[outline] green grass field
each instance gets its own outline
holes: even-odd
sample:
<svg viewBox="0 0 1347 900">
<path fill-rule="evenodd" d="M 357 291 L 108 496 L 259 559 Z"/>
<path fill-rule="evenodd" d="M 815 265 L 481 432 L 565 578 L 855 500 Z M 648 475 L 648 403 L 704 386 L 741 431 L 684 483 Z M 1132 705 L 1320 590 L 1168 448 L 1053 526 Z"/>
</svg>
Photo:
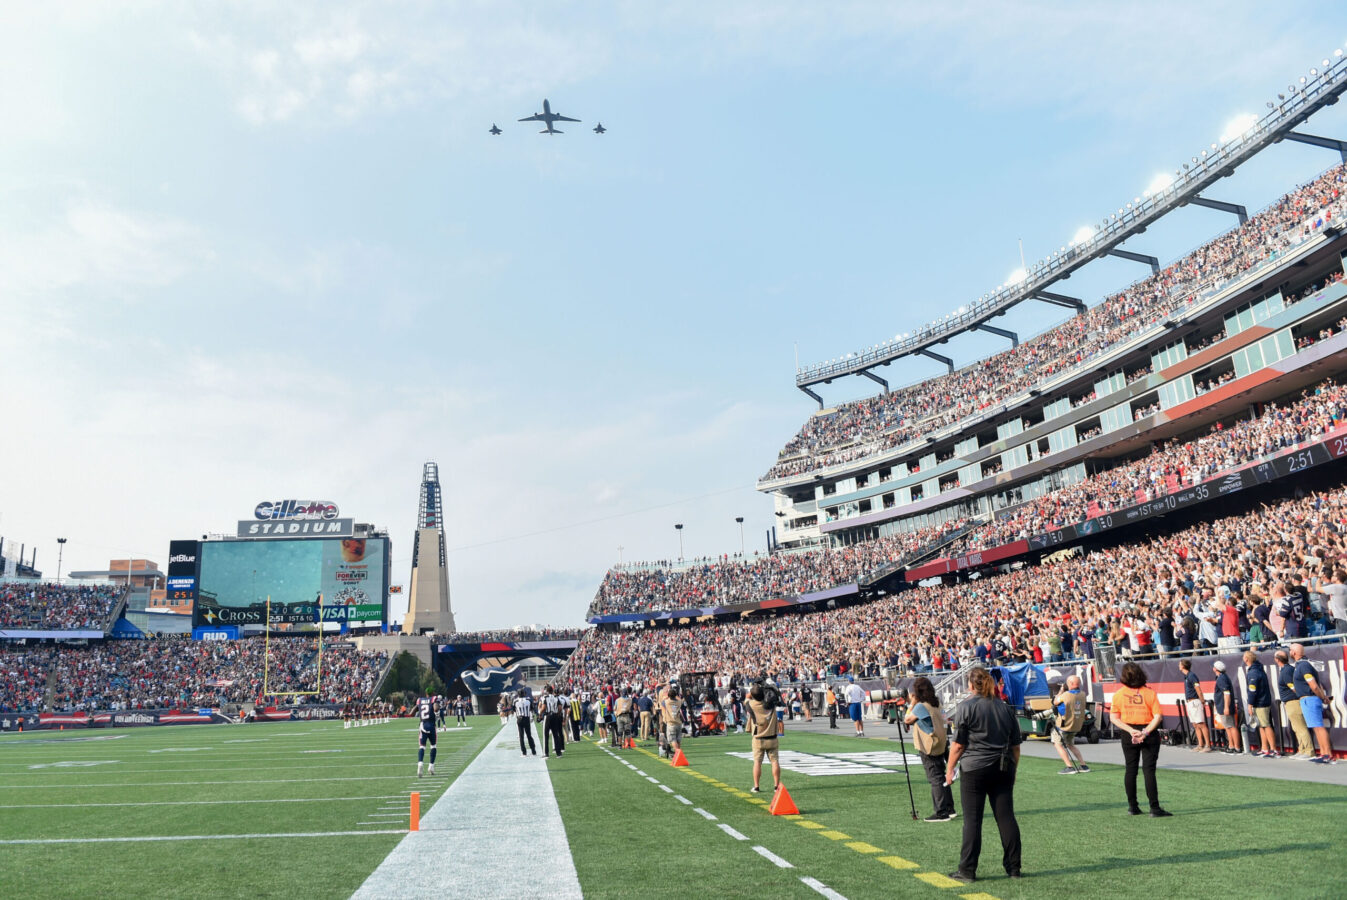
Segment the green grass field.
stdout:
<svg viewBox="0 0 1347 900">
<path fill-rule="evenodd" d="M 1059 762 L 1025 758 L 1017 781 L 1016 804 L 1023 837 L 1025 878 L 1015 883 L 1001 872 L 999 839 L 988 814 L 978 884 L 968 886 L 940 878 L 957 867 L 962 821 L 930 824 L 912 820 L 904 773 L 828 776 L 783 773 L 783 779 L 804 816 L 798 819 L 772 817 L 762 806 L 769 794 L 751 795 L 750 762 L 726 754 L 750 748 L 745 735 L 684 741 L 691 767 L 676 769 L 640 749 L 614 752 L 675 792 L 668 793 L 591 744 L 568 754 L 551 775 L 587 897 L 684 897 L 700 888 L 709 895 L 818 897 L 800 878 L 810 876 L 847 898 L 915 897 L 1080 898 L 1098 894 L 1124 896 L 1340 897 L 1347 893 L 1347 865 L 1337 833 L 1347 817 L 1347 789 L 1306 783 L 1160 771 L 1161 799 L 1175 817 L 1161 820 L 1126 816 L 1121 767 L 1098 765 L 1087 775 L 1058 776 Z M 810 734 L 788 734 L 782 747 L 817 754 L 898 749 L 892 742 Z M 913 769 L 913 787 L 920 816 L 931 813 L 929 790 L 919 769 Z M 795 866 L 784 869 L 752 849 L 758 845 Z M 748 838 L 741 842 L 719 828 L 724 823 Z M 708 821 L 696 809 L 717 817 Z"/>
<path fill-rule="evenodd" d="M 500 726 L 496 718 L 473 717 L 471 729 L 446 728 L 439 741 L 439 780 L 415 778 L 416 724 L 410 719 L 346 730 L 338 723 L 301 722 L 32 732 L 0 738 L 0 841 L 74 839 L 72 843 L 0 844 L 0 897 L 138 896 L 145 897 L 348 897 L 400 839 L 398 834 L 226 838 L 220 836 L 379 831 L 408 828 L 408 791 L 421 791 L 423 812 Z M 201 840 L 84 842 L 89 838 L 175 837 L 202 836 Z"/>
<path fill-rule="evenodd" d="M 1078 898 L 1097 892 L 1113 896 L 1338 897 L 1347 892 L 1347 861 L 1339 850 L 1338 825 L 1347 819 L 1347 787 L 1161 771 L 1161 799 L 1176 816 L 1163 821 L 1125 816 L 1119 767 L 1100 765 L 1089 775 L 1057 776 L 1057 762 L 1025 758 L 1016 791 L 1026 878 L 1016 884 L 1001 875 L 995 826 L 987 819 L 980 882 L 970 887 L 941 878 L 956 867 L 961 823 L 912 822 L 902 769 L 876 774 L 815 776 L 786 772 L 784 779 L 803 814 L 797 818 L 772 817 L 764 807 L 770 794 L 751 795 L 748 761 L 727 754 L 749 750 L 745 735 L 685 741 L 691 767 L 675 769 L 653 755 L 652 746 L 609 753 L 587 741 L 547 763 L 584 894 L 591 897 L 820 896 L 802 878 L 812 879 L 843 897 Z M 0 897 L 347 897 L 402 837 L 407 824 L 407 792 L 420 788 L 424 813 L 450 782 L 415 779 L 415 724 L 405 720 L 347 731 L 332 723 L 289 723 L 30 733 L 0 737 Z M 455 775 L 492 739 L 513 753 L 513 727 L 500 736 L 498 719 L 474 716 L 471 730 L 448 729 L 440 735 L 440 775 Z M 790 732 L 783 747 L 815 755 L 894 750 L 893 742 Z M 930 813 L 929 793 L 919 771 L 912 781 L 920 816 Z M 157 838 L 151 841 L 91 841 L 100 838 Z"/>
</svg>

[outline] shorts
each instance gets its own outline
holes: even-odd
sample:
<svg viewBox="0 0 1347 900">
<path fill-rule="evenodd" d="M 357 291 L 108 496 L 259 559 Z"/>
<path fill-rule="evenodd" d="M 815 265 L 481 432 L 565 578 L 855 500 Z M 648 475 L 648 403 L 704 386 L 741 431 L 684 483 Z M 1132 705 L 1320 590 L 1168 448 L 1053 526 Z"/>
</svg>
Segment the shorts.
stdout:
<svg viewBox="0 0 1347 900">
<path fill-rule="evenodd" d="M 1264 728 L 1272 727 L 1271 718 L 1271 707 L 1254 707 L 1252 708 L 1256 718 L 1258 726 Z"/>
<path fill-rule="evenodd" d="M 1227 715 L 1214 713 L 1212 717 L 1216 728 L 1232 728 L 1236 727 L 1236 717 L 1233 715 Z"/>
<path fill-rule="evenodd" d="M 1312 728 L 1324 727 L 1323 708 L 1323 701 L 1316 696 L 1311 695 L 1299 698 L 1300 705 L 1307 727 Z"/>
<path fill-rule="evenodd" d="M 862 718 L 862 703 L 850 703 L 848 706 L 849 717 L 854 722 L 860 722 Z"/>
<path fill-rule="evenodd" d="M 779 751 L 778 747 L 779 743 L 776 738 L 763 740 L 755 738 L 752 742 L 752 761 L 759 764 L 765 755 L 771 763 L 776 763 L 779 761 Z"/>
<path fill-rule="evenodd" d="M 665 724 L 665 742 L 668 744 L 681 744 L 682 726 L 682 722 L 674 724 Z"/>
<path fill-rule="evenodd" d="M 419 732 L 418 746 L 424 747 L 428 742 L 431 746 L 435 746 L 437 742 L 437 735 L 436 731 L 433 727 L 428 731 L 422 728 Z"/>
<path fill-rule="evenodd" d="M 1186 706 L 1188 717 L 1193 724 L 1205 724 L 1205 714 L 1203 701 L 1196 699 L 1186 700 Z"/>
<path fill-rule="evenodd" d="M 1051 740 L 1052 744 L 1060 746 L 1064 743 L 1069 746 L 1074 744 L 1079 731 L 1072 731 L 1068 732 L 1064 731 L 1059 728 L 1053 728 L 1051 731 Z"/>
</svg>

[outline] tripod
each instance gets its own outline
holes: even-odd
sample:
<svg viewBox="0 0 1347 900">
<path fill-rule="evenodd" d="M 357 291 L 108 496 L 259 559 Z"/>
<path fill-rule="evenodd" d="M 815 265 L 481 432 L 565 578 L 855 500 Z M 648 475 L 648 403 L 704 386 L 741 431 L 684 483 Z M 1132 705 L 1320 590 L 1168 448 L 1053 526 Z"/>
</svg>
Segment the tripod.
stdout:
<svg viewBox="0 0 1347 900">
<path fill-rule="evenodd" d="M 904 725 L 900 709 L 900 715 L 897 723 L 900 740 L 900 749 L 902 753 L 903 761 L 903 767 L 906 778 L 909 795 L 911 810 L 911 816 L 914 821 L 919 818 L 915 805 L 914 795 L 911 781 L 904 737 Z"/>
</svg>

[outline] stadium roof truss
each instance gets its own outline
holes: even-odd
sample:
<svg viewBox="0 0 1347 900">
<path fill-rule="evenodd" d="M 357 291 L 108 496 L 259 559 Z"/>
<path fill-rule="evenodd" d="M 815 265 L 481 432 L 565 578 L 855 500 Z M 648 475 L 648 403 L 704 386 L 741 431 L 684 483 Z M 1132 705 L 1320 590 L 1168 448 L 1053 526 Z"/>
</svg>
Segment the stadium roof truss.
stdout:
<svg viewBox="0 0 1347 900">
<path fill-rule="evenodd" d="M 1318 111 L 1336 103 L 1347 87 L 1347 59 L 1340 50 L 1267 104 L 1269 112 L 1238 135 L 1221 144 L 1214 143 L 1176 171 L 1173 182 L 1147 196 L 1134 199 L 1109 216 L 1089 238 L 1071 244 L 1033 265 L 1022 280 L 1003 286 L 966 307 L 913 333 L 837 360 L 797 369 L 796 386 L 824 408 L 824 400 L 811 388 L 843 376 L 858 375 L 875 381 L 887 392 L 889 383 L 873 370 L 906 356 L 921 355 L 944 364 L 951 374 L 956 370 L 953 359 L 931 349 L 961 334 L 975 330 L 1002 336 L 1018 347 L 1018 334 L 987 323 L 1028 299 L 1085 311 L 1085 301 L 1050 289 L 1088 263 L 1110 256 L 1148 265 L 1153 273 L 1160 270 L 1158 257 L 1119 248 L 1121 243 L 1141 233 L 1166 214 L 1189 204 L 1231 213 L 1243 224 L 1248 218 L 1245 206 L 1201 196 L 1203 192 L 1268 147 L 1286 139 L 1337 151 L 1347 164 L 1347 141 L 1296 131 L 1297 127 Z"/>
</svg>

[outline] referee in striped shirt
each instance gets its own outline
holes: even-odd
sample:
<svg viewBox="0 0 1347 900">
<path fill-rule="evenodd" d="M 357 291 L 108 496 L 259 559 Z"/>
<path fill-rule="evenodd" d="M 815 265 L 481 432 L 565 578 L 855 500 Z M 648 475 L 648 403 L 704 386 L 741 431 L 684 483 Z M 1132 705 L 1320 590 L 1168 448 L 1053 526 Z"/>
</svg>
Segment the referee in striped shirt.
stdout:
<svg viewBox="0 0 1347 900">
<path fill-rule="evenodd" d="M 563 755 L 565 743 L 563 721 L 565 706 L 551 684 L 545 686 L 541 701 L 540 713 L 544 718 L 544 758 L 550 755 L 551 747 L 555 745 L 557 758 Z"/>
<path fill-rule="evenodd" d="M 531 699 L 521 692 L 514 701 L 514 708 L 522 755 L 527 758 L 529 749 L 537 757 L 536 746 L 531 725 L 533 713 L 533 705 Z M 528 750 L 524 749 L 526 739 Z"/>
</svg>

